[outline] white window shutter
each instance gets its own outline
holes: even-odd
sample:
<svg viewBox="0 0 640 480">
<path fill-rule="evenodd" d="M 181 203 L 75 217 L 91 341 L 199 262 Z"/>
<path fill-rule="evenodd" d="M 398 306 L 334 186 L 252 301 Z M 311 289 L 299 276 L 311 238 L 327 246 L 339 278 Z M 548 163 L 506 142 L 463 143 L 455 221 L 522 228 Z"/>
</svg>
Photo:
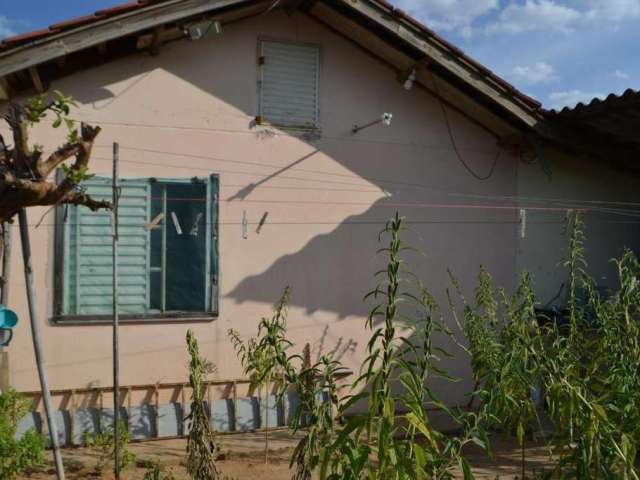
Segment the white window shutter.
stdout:
<svg viewBox="0 0 640 480">
<path fill-rule="evenodd" d="M 260 114 L 266 121 L 275 125 L 288 126 L 314 127 L 318 125 L 319 95 L 319 74 L 320 52 L 318 47 L 313 45 L 266 41 L 262 41 L 261 46 L 262 62 L 260 80 Z"/>
</svg>

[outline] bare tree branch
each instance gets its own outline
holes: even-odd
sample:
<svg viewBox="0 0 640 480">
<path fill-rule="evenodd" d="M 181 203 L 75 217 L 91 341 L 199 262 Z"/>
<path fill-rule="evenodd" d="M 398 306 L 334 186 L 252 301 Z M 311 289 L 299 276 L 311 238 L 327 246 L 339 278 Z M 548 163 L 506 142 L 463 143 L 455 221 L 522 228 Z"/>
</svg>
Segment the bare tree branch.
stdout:
<svg viewBox="0 0 640 480">
<path fill-rule="evenodd" d="M 86 174 L 94 142 L 101 129 L 82 123 L 80 130 L 80 137 L 77 142 L 68 142 L 44 160 L 40 148 L 31 149 L 28 143 L 28 130 L 34 117 L 41 118 L 47 109 L 53 109 L 58 116 L 58 122 L 62 112 L 68 115 L 68 107 L 55 104 L 43 105 L 34 100 L 28 107 L 12 103 L 5 118 L 12 130 L 14 142 L 13 150 L 8 149 L 3 139 L 0 137 L 0 222 L 8 221 L 22 208 L 34 206 L 54 206 L 62 203 L 86 206 L 92 210 L 111 207 L 110 202 L 94 200 L 76 185 Z M 55 169 L 75 155 L 75 162 L 71 166 L 65 178 L 58 184 L 45 180 Z"/>
<path fill-rule="evenodd" d="M 77 169 L 87 166 L 93 145 L 94 140 L 101 131 L 100 127 L 92 127 L 84 122 L 81 126 L 81 141 L 74 143 L 67 143 L 50 155 L 47 160 L 38 162 L 38 170 L 42 178 L 47 178 L 50 173 L 66 160 L 72 156 L 76 155 L 76 163 L 73 168 Z"/>
<path fill-rule="evenodd" d="M 96 211 L 102 209 L 112 209 L 112 205 L 111 202 L 102 200 L 96 200 L 92 198 L 87 194 L 83 192 L 69 192 L 63 199 L 61 203 L 65 204 L 80 205 L 85 206 L 92 211 Z"/>
</svg>

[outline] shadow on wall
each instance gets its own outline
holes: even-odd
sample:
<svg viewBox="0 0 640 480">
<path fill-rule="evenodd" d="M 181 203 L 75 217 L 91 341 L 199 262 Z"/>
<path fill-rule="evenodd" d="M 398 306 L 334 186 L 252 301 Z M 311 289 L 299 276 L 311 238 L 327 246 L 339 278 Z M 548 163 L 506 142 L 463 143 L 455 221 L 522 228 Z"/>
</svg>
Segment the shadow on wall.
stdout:
<svg viewBox="0 0 640 480">
<path fill-rule="evenodd" d="M 512 284 L 515 260 L 517 213 L 508 210 L 490 211 L 440 207 L 465 202 L 462 196 L 452 196 L 452 192 L 511 195 L 515 192 L 515 159 L 501 155 L 493 177 L 485 182 L 472 179 L 457 161 L 441 118 L 432 119 L 440 113 L 432 96 L 416 87 L 412 92 L 405 92 L 395 82 L 395 73 L 388 69 L 388 80 L 405 98 L 398 107 L 391 97 L 389 109 L 404 109 L 412 116 L 410 130 L 415 133 L 412 143 L 401 133 L 402 141 L 377 141 L 375 136 L 354 136 L 346 126 L 363 118 L 341 119 L 346 128 L 335 137 L 299 138 L 313 149 L 311 153 L 288 161 L 260 180 L 243 186 L 222 201 L 239 204 L 249 200 L 265 184 L 295 172 L 312 172 L 314 156 L 322 154 L 347 169 L 352 175 L 328 176 L 316 170 L 315 178 L 326 182 L 327 190 L 317 189 L 323 201 L 310 206 L 310 214 L 305 221 L 284 225 L 264 224 L 261 233 L 287 235 L 286 229 L 305 228 L 321 231 L 296 252 L 277 258 L 265 271 L 256 271 L 239 282 L 224 298 L 237 302 L 261 302 L 271 305 L 278 299 L 287 284 L 293 287 L 292 305 L 304 308 L 310 314 L 319 310 L 334 312 L 341 318 L 366 315 L 371 307 L 360 300 L 376 284 L 372 274 L 384 265 L 384 259 L 375 254 L 379 247 L 378 234 L 396 210 L 408 218 L 411 231 L 406 236 L 409 244 L 428 255 L 408 254 L 413 269 L 435 292 L 443 308 L 447 267 L 458 273 L 465 288 L 471 286 L 481 263 L 496 275 L 496 282 L 507 287 Z M 101 85 L 89 82 L 68 93 L 85 104 L 100 102 L 96 109 L 104 108 L 141 85 L 155 69 L 162 69 L 253 117 L 257 111 L 247 108 L 246 92 L 240 95 L 233 75 L 218 75 L 215 62 L 209 67 L 201 63 L 207 40 L 196 43 L 178 42 L 166 47 L 182 49 L 183 55 L 172 54 L 169 62 L 164 55 L 128 60 L 126 68 L 100 67 L 100 75 L 93 76 Z M 473 132 L 470 137 L 487 136 L 484 150 L 469 150 L 468 162 L 480 171 L 488 171 L 496 155 L 494 138 L 456 114 L 456 123 Z M 332 202 L 331 190 L 347 192 L 356 190 L 369 187 L 377 199 L 366 203 Z M 330 213 L 333 209 L 347 212 L 339 222 L 326 222 L 317 215 L 319 207 Z M 110 98 L 108 86 L 118 84 L 132 78 L 130 85 Z M 229 61 L 227 71 L 234 71 L 234 65 L 244 60 L 230 57 L 228 51 L 216 65 Z M 370 98 L 376 112 L 381 92 L 372 91 Z M 379 64 L 368 57 L 357 65 L 373 65 L 379 70 Z M 345 82 L 343 88 L 364 89 L 368 86 Z M 397 123 L 388 130 L 405 128 L 400 115 Z M 287 199 L 296 205 L 295 190 L 290 190 Z M 258 136 L 270 137 L 261 127 L 255 127 Z M 341 116 L 361 116 L 357 113 L 340 112 Z M 422 125 L 427 140 L 420 142 Z M 364 57 L 358 50 L 348 46 L 357 55 Z M 427 145 L 436 138 L 438 145 Z M 224 35 L 232 35 L 231 28 Z"/>
</svg>

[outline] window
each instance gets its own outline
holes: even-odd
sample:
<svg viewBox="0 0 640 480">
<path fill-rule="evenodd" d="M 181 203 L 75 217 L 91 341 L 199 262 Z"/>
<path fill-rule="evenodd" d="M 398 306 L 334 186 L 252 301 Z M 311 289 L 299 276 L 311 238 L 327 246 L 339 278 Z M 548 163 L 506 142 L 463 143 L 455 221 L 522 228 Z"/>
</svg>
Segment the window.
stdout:
<svg viewBox="0 0 640 480">
<path fill-rule="evenodd" d="M 259 81 L 260 105 L 260 116 L 264 121 L 281 126 L 314 127 L 318 126 L 318 87 L 320 51 L 318 47 L 313 45 L 266 41 L 261 41 L 260 46 L 260 77 Z"/>
<path fill-rule="evenodd" d="M 217 312 L 217 214 L 218 182 L 216 176 L 206 179 L 197 178 L 181 180 L 149 179 L 123 179 L 120 183 L 118 262 L 119 311 L 123 318 L 158 318 L 200 316 Z M 112 254 L 111 213 L 107 211 L 92 212 L 85 207 L 68 206 L 60 208 L 58 215 L 62 228 L 58 229 L 56 264 L 56 311 L 59 321 L 76 317 L 88 317 L 99 320 L 112 315 Z M 98 199 L 112 199 L 112 186 L 110 178 L 94 178 L 84 183 L 89 194 Z"/>
</svg>

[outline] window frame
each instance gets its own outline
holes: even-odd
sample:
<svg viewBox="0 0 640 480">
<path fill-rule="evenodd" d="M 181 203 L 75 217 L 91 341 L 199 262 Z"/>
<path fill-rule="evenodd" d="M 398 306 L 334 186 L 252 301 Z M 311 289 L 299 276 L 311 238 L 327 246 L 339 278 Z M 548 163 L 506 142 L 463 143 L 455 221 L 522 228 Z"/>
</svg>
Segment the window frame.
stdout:
<svg viewBox="0 0 640 480">
<path fill-rule="evenodd" d="M 211 198 L 210 215 L 207 221 L 211 222 L 209 257 L 209 268 L 210 282 L 207 295 L 210 295 L 211 311 L 197 311 L 191 312 L 181 311 L 140 314 L 119 314 L 120 323 L 164 324 L 169 323 L 200 322 L 210 322 L 215 320 L 219 317 L 220 295 L 219 220 L 219 199 L 220 179 L 218 174 L 212 174 L 206 177 L 125 177 L 129 180 L 148 180 L 151 184 L 155 181 L 163 183 L 188 183 L 200 178 L 207 184 L 207 196 Z M 54 275 L 53 314 L 50 322 L 55 325 L 99 325 L 110 324 L 113 318 L 113 314 L 99 314 L 93 315 L 67 314 L 63 313 L 65 293 L 64 289 L 65 261 L 65 205 L 57 205 L 55 211 L 54 244 Z M 77 208 L 87 208 L 81 206 Z"/>
<path fill-rule="evenodd" d="M 258 125 L 272 126 L 286 130 L 311 131 L 319 131 L 321 128 L 321 101 L 323 61 L 323 49 L 321 45 L 316 43 L 299 41 L 268 36 L 259 36 L 257 40 L 256 53 L 257 77 L 256 81 L 257 93 L 257 112 L 256 121 Z M 312 47 L 317 49 L 318 55 L 317 60 L 316 83 L 316 104 L 314 125 L 291 123 L 284 123 L 271 120 L 264 115 L 262 90 L 264 69 L 261 59 L 264 55 L 263 44 L 266 42 Z"/>
</svg>

